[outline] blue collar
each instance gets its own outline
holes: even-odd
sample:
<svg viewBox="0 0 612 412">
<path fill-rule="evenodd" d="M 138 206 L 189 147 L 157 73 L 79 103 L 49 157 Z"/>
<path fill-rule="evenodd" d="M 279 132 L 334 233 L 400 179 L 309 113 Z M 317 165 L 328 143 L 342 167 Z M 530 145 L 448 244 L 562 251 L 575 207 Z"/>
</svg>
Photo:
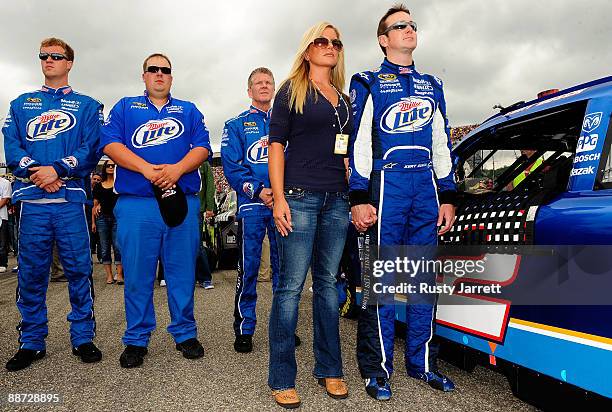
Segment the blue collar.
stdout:
<svg viewBox="0 0 612 412">
<path fill-rule="evenodd" d="M 383 68 L 392 72 L 392 73 L 399 74 L 410 74 L 414 72 L 415 71 L 415 67 L 414 63 L 408 66 L 401 66 L 390 62 L 386 57 L 381 65 L 381 69 Z"/>
<path fill-rule="evenodd" d="M 149 97 L 148 91 L 146 89 L 144 92 L 144 96 L 149 103 L 153 106 L 156 107 L 152 102 Z M 168 99 L 167 101 L 162 108 L 168 105 L 171 105 L 172 103 L 172 98 L 173 100 L 171 93 L 169 93 L 167 99 Z"/>
<path fill-rule="evenodd" d="M 264 111 L 252 105 L 251 104 L 249 111 L 250 114 L 258 114 L 262 116 L 267 118 L 270 117 L 271 111 L 272 110 L 271 107 L 268 111 Z"/>
<path fill-rule="evenodd" d="M 63 86 L 59 88 L 55 89 L 45 85 L 43 85 L 40 90 L 42 92 L 50 94 L 55 95 L 61 94 L 66 95 L 72 92 L 72 88 L 69 86 Z"/>
</svg>

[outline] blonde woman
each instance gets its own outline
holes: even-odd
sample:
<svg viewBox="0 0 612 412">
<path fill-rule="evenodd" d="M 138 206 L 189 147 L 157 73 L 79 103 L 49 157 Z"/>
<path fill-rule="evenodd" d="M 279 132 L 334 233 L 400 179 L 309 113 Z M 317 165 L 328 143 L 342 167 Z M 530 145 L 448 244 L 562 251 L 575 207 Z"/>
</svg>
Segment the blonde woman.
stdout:
<svg viewBox="0 0 612 412">
<path fill-rule="evenodd" d="M 313 375 L 332 398 L 347 398 L 348 390 L 343 377 L 339 332 L 338 303 L 336 276 L 349 222 L 349 212 L 346 175 L 346 164 L 348 137 L 353 128 L 352 114 L 349 100 L 342 92 L 344 85 L 344 53 L 339 31 L 331 24 L 324 22 L 311 27 L 305 34 L 288 78 L 282 83 L 274 103 L 270 126 L 269 171 L 274 200 L 273 213 L 276 227 L 280 261 L 280 270 L 278 286 L 274 293 L 269 326 L 270 350 L 269 383 L 278 404 L 286 408 L 294 408 L 301 404 L 295 388 L 296 370 L 294 335 L 298 318 L 298 307 L 308 268 L 312 266 L 314 348 L 315 362 Z"/>
</svg>

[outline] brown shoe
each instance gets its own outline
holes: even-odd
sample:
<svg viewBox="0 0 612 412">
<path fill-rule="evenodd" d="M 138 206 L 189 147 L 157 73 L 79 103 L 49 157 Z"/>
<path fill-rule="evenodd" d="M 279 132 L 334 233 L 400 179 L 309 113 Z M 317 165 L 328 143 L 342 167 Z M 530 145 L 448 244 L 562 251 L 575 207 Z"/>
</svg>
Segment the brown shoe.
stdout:
<svg viewBox="0 0 612 412">
<path fill-rule="evenodd" d="M 301 404 L 300 399 L 294 387 L 286 390 L 273 390 L 272 393 L 274 397 L 277 404 L 282 407 L 287 409 L 291 409 L 298 408 Z"/>
<path fill-rule="evenodd" d="M 329 396 L 335 399 L 344 399 L 348 397 L 348 389 L 346 384 L 343 378 L 319 378 L 318 381 L 319 385 L 324 386 Z"/>
</svg>

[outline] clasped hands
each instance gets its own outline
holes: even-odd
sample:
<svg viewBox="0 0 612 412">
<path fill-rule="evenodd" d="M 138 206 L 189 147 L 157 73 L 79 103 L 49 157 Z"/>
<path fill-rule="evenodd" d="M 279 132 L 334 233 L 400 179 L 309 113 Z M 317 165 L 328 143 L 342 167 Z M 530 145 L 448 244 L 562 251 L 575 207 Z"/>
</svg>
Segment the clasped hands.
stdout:
<svg viewBox="0 0 612 412">
<path fill-rule="evenodd" d="M 371 226 L 375 224 L 378 218 L 377 215 L 377 211 L 375 207 L 369 204 L 359 204 L 361 205 L 356 205 L 351 208 L 352 218 L 352 222 L 359 232 L 364 232 Z M 438 231 L 438 235 L 441 235 L 449 231 L 455 220 L 455 210 L 453 204 L 442 204 L 439 209 L 439 213 L 437 223 Z"/>
<path fill-rule="evenodd" d="M 184 173 L 185 172 L 180 164 L 176 163 L 177 164 L 161 164 L 159 165 L 147 164 L 141 173 L 153 184 L 163 190 L 167 190 L 173 187 Z"/>
<path fill-rule="evenodd" d="M 30 176 L 30 180 L 38 187 L 44 190 L 49 193 L 53 193 L 59 191 L 64 182 L 59 178 L 57 173 L 52 166 L 37 166 L 27 169 L 32 173 Z"/>
</svg>

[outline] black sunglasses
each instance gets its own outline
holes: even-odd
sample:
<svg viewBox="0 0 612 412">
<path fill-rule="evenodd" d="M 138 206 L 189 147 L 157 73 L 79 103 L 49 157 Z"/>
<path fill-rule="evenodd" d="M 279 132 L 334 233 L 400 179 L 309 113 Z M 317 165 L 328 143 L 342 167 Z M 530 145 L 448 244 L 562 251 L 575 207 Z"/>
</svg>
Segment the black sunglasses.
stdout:
<svg viewBox="0 0 612 412">
<path fill-rule="evenodd" d="M 329 46 L 330 42 L 329 38 L 321 37 L 320 37 L 313 40 L 313 44 L 317 47 L 321 48 L 325 48 Z M 336 51 L 341 51 L 343 48 L 343 44 L 339 39 L 335 39 L 330 41 L 333 47 Z"/>
<path fill-rule="evenodd" d="M 403 30 L 410 26 L 414 32 L 417 32 L 417 23 L 413 21 L 398 21 L 392 25 L 387 28 L 381 35 L 385 35 L 389 32 L 393 30 Z"/>
<path fill-rule="evenodd" d="M 169 67 L 149 66 L 148 66 L 146 70 L 146 72 L 152 73 L 156 73 L 160 71 L 164 74 L 169 75 L 171 74 L 171 68 Z"/>
<path fill-rule="evenodd" d="M 112 168 L 115 168 L 115 164 L 108 164 L 107 163 L 106 168 L 110 168 L 108 167 Z"/>
<path fill-rule="evenodd" d="M 63 54 L 59 53 L 52 53 L 40 52 L 39 55 L 39 59 L 43 61 L 45 61 L 50 57 L 55 61 L 59 61 L 65 59 L 67 60 L 67 56 Z"/>
</svg>

